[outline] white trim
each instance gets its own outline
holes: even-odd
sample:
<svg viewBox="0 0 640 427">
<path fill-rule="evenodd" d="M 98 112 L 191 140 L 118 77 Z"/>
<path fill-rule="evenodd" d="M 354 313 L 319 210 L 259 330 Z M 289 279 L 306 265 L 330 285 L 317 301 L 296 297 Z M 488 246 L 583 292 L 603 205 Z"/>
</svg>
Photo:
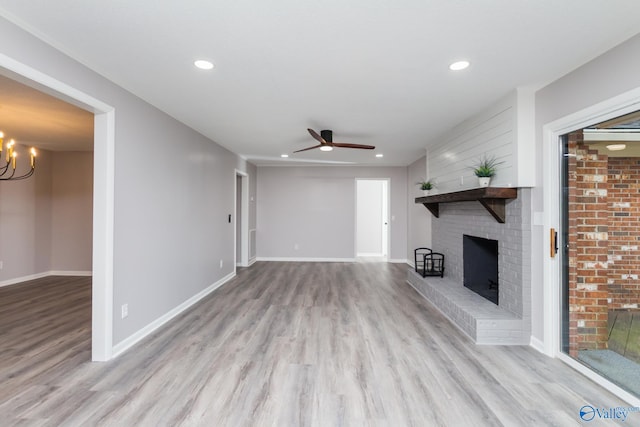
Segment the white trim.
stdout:
<svg viewBox="0 0 640 427">
<path fill-rule="evenodd" d="M 81 271 L 61 270 L 53 270 L 48 272 L 48 276 L 75 276 L 88 277 L 92 276 L 92 271 Z"/>
<path fill-rule="evenodd" d="M 0 287 L 9 286 L 17 284 L 46 277 L 55 276 L 88 276 L 88 277 L 92 276 L 92 271 L 57 271 L 53 270 L 55 271 L 50 271 L 38 273 L 33 274 L 14 278 L 5 280 L 0 283 Z"/>
<path fill-rule="evenodd" d="M 558 155 L 560 134 L 555 134 L 549 131 L 545 125 L 544 129 L 543 162 L 543 173 L 544 203 L 543 215 L 544 219 L 543 247 L 548 248 L 550 244 L 549 232 L 550 228 L 560 229 L 560 214 L 558 206 L 560 206 L 560 160 Z M 545 302 L 543 306 L 543 323 L 544 337 L 542 341 L 545 354 L 552 357 L 557 353 L 560 347 L 560 292 L 560 260 L 562 256 L 562 250 L 556 257 L 552 258 L 545 252 L 543 264 L 543 293 Z"/>
<path fill-rule="evenodd" d="M 189 308 L 220 287 L 235 277 L 237 275 L 233 272 L 221 279 L 187 300 L 181 304 L 147 325 L 113 347 L 112 352 L 112 358 L 117 357 L 165 324 L 172 319 Z"/>
<path fill-rule="evenodd" d="M 0 287 L 10 286 L 16 284 L 45 277 L 49 276 L 49 272 L 43 272 L 41 273 L 37 273 L 5 280 L 1 282 L 0 283 Z"/>
<path fill-rule="evenodd" d="M 110 359 L 112 339 L 113 273 L 113 253 L 114 183 L 115 109 L 111 106 L 46 74 L 17 61 L 0 53 L 0 67 L 16 75 L 23 83 L 91 112 L 94 113 L 94 181 L 93 204 L 93 255 L 92 308 L 92 361 L 102 361 Z"/>
<path fill-rule="evenodd" d="M 257 261 L 278 262 L 356 262 L 356 258 L 326 258 L 304 257 L 257 257 L 256 259 Z"/>
<path fill-rule="evenodd" d="M 631 405 L 631 406 L 640 407 L 640 398 L 636 397 L 620 387 L 616 384 L 608 380 L 591 369 L 567 355 L 563 353 L 561 353 L 556 357 L 597 384 L 603 387 Z"/>
<path fill-rule="evenodd" d="M 106 361 L 112 358 L 113 334 L 113 281 L 114 259 L 114 205 L 115 159 L 115 111 L 102 114 L 96 114 L 94 118 L 94 174 L 93 217 L 93 254 L 92 307 L 92 361 Z"/>
<path fill-rule="evenodd" d="M 249 241 L 250 237 L 249 232 L 249 175 L 241 170 L 235 169 L 234 178 L 234 228 L 234 266 L 246 267 L 249 266 Z M 238 219 L 237 206 L 238 201 L 237 198 L 238 191 L 237 186 L 237 178 L 241 177 L 241 198 L 240 202 L 241 206 L 240 219 L 240 236 L 241 252 L 239 261 L 237 258 L 237 223 Z"/>
<path fill-rule="evenodd" d="M 413 262 L 408 261 L 410 260 L 404 259 L 388 259 L 387 262 L 391 263 L 406 264 L 414 268 Z"/>
<path fill-rule="evenodd" d="M 255 257 L 253 257 L 249 259 L 249 263 L 248 263 L 247 267 L 249 267 L 254 264 L 257 260 L 257 258 Z"/>
<path fill-rule="evenodd" d="M 530 342 L 530 346 L 539 352 L 544 354 L 545 352 L 544 342 L 533 336 L 531 336 Z"/>
</svg>

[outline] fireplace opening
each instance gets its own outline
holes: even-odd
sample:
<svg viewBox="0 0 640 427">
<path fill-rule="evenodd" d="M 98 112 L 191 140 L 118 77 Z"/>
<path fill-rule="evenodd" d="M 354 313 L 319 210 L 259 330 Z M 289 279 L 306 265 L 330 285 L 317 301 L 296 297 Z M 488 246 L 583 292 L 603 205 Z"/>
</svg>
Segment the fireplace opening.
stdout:
<svg viewBox="0 0 640 427">
<path fill-rule="evenodd" d="M 463 235 L 463 280 L 464 286 L 497 305 L 498 305 L 499 286 L 498 275 L 498 241 L 476 237 L 475 236 Z"/>
</svg>

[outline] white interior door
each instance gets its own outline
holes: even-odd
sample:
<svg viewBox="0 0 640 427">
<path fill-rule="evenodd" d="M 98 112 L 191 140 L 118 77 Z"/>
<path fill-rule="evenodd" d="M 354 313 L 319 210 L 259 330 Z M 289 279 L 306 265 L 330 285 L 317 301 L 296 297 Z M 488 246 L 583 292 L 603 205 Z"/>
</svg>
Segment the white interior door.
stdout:
<svg viewBox="0 0 640 427">
<path fill-rule="evenodd" d="M 388 256 L 388 237 L 389 231 L 388 184 L 388 180 L 366 179 L 358 179 L 356 182 L 356 255 L 360 257 L 384 257 Z"/>
</svg>

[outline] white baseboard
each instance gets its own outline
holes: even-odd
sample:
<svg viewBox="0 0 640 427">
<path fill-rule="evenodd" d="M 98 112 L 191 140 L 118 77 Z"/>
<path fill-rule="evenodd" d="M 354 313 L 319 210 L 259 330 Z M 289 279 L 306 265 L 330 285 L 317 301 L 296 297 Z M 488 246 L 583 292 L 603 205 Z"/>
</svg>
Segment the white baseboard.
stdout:
<svg viewBox="0 0 640 427">
<path fill-rule="evenodd" d="M 544 342 L 537 338 L 531 335 L 530 346 L 541 353 L 546 354 L 545 351 L 545 347 Z"/>
<path fill-rule="evenodd" d="M 46 277 L 50 275 L 49 272 L 41 272 L 43 273 L 39 273 L 23 276 L 10 279 L 0 282 L 0 287 L 8 286 L 24 282 L 41 278 Z"/>
<path fill-rule="evenodd" d="M 357 252 L 356 257 L 382 257 L 385 256 L 381 253 L 358 253 Z"/>
<path fill-rule="evenodd" d="M 184 311 L 236 276 L 234 271 L 208 287 L 157 319 L 124 340 L 112 347 L 112 359 L 120 355 L 140 341 L 145 338 L 170 320 Z"/>
<path fill-rule="evenodd" d="M 52 276 L 92 276 L 92 271 L 46 271 L 48 272 L 43 272 L 14 278 L 5 280 L 0 282 L 0 287 L 8 286 L 28 281 L 42 278 Z"/>
<path fill-rule="evenodd" d="M 410 261 L 406 259 L 389 259 L 388 262 L 391 263 L 401 263 L 410 265 L 413 267 L 412 263 L 410 263 Z"/>
<path fill-rule="evenodd" d="M 257 257 L 257 261 L 282 262 L 354 262 L 357 260 L 354 258 L 320 258 L 308 257 L 310 258 L 302 257 L 299 258 L 295 257 Z"/>
<path fill-rule="evenodd" d="M 249 265 L 249 267 L 253 265 L 257 260 L 257 258 L 255 257 L 253 257 L 249 259 L 248 267 Z"/>
<path fill-rule="evenodd" d="M 57 271 L 50 271 L 47 275 L 54 276 L 92 276 L 92 271 L 61 271 L 55 270 Z"/>
</svg>

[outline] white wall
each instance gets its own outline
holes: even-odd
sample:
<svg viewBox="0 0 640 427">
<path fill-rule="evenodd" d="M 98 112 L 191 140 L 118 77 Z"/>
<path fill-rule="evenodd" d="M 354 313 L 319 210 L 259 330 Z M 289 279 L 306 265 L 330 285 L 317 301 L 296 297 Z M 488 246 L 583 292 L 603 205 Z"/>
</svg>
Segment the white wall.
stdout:
<svg viewBox="0 0 640 427">
<path fill-rule="evenodd" d="M 257 258 L 340 259 L 346 260 L 355 258 L 355 210 L 356 206 L 355 191 L 355 178 L 390 178 L 390 260 L 405 260 L 407 243 L 407 169 L 403 167 L 258 167 L 257 210 Z"/>
<path fill-rule="evenodd" d="M 113 299 L 113 343 L 117 344 L 131 336 L 203 290 L 233 272 L 234 228 L 227 221 L 227 215 L 233 213 L 235 168 L 245 171 L 249 166 L 232 153 L 136 97 L 5 20 L 0 18 L 0 38 L 11 41 L 0 46 L 0 53 L 115 108 L 115 145 Z M 129 317 L 120 320 L 120 306 L 125 303 L 129 305 Z M 224 264 L 223 268 L 218 267 L 221 259 Z"/>
<path fill-rule="evenodd" d="M 536 97 L 536 124 L 535 128 L 536 154 L 536 186 L 533 190 L 533 212 L 540 212 L 547 210 L 559 210 L 559 205 L 543 206 L 544 190 L 542 186 L 544 181 L 542 157 L 543 149 L 543 126 L 626 92 L 640 87 L 640 34 L 604 54 L 537 92 Z M 531 253 L 532 258 L 532 335 L 536 340 L 544 341 L 544 320 L 543 263 L 544 257 L 549 255 L 544 243 L 544 237 L 549 232 L 542 227 L 534 225 Z"/>
<path fill-rule="evenodd" d="M 456 126 L 451 130 L 431 141 L 427 150 L 428 154 L 427 160 L 429 176 L 424 177 L 434 180 L 439 192 L 453 192 L 478 187 L 478 182 L 473 173 L 473 168 L 482 157 L 495 158 L 499 163 L 496 174 L 492 179 L 492 186 L 515 187 L 531 186 L 534 182 L 532 162 L 534 152 L 532 143 L 533 113 L 533 96 L 530 90 L 518 89 L 478 114 Z M 519 129 L 527 130 L 521 133 Z"/>
<path fill-rule="evenodd" d="M 426 176 L 426 157 L 423 157 L 408 166 L 408 235 L 407 258 L 412 264 L 414 259 L 414 249 L 421 247 L 432 247 L 432 233 L 431 229 L 432 219 L 432 214 L 421 204 L 415 204 L 415 198 L 424 196 L 422 192 L 416 183 L 424 180 Z"/>
</svg>

